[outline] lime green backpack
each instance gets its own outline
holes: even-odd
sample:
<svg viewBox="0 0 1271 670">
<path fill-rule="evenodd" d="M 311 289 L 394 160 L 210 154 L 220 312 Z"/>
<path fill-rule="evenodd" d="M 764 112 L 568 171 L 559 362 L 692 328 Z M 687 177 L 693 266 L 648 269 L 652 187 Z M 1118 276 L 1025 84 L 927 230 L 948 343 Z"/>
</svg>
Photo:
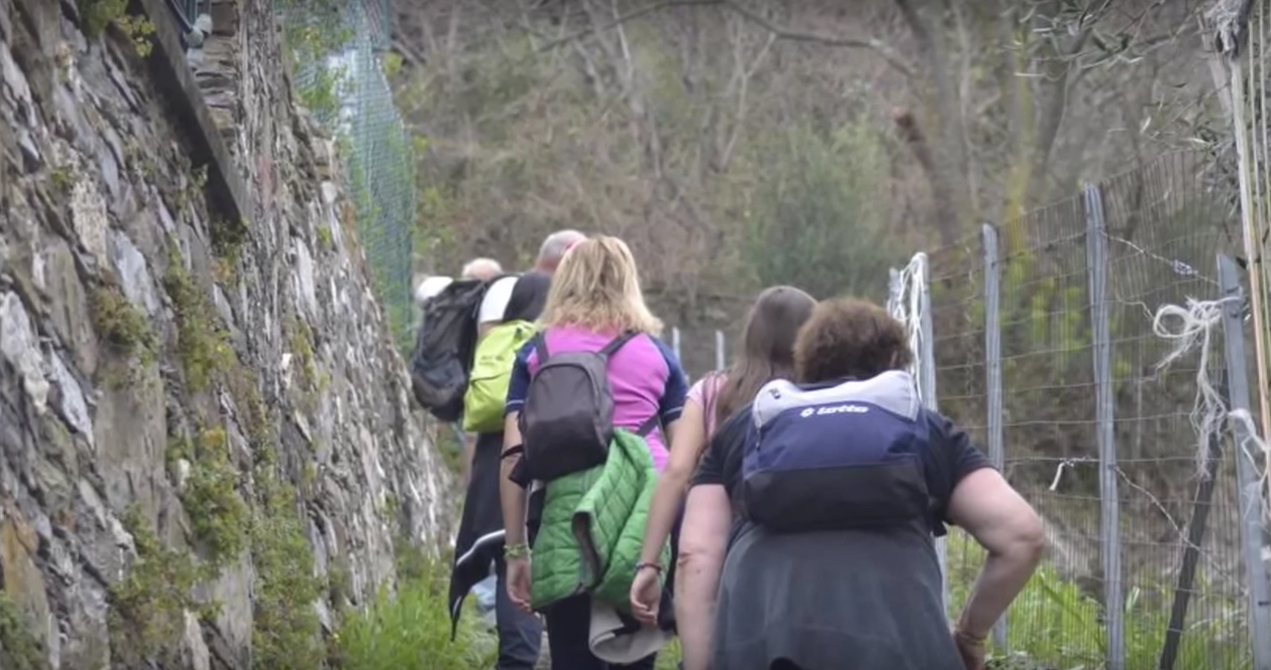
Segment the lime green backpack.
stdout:
<svg viewBox="0 0 1271 670">
<path fill-rule="evenodd" d="M 501 324 L 491 329 L 478 343 L 464 399 L 463 428 L 466 432 L 487 433 L 502 431 L 504 423 L 504 409 L 512 370 L 517 352 L 532 338 L 536 331 L 535 327 L 531 322 L 520 320 Z"/>
</svg>

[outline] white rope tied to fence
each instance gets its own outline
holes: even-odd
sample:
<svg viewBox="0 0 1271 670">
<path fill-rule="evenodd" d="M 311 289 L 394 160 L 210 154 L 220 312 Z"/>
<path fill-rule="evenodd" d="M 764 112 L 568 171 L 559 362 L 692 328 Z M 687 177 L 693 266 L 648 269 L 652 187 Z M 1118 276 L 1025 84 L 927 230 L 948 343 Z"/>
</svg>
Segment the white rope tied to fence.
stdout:
<svg viewBox="0 0 1271 670">
<path fill-rule="evenodd" d="M 1257 470 L 1260 454 L 1271 459 L 1271 452 L 1266 441 L 1259 435 L 1251 414 L 1246 410 L 1230 410 L 1222 395 L 1209 380 L 1209 361 L 1213 327 L 1218 325 L 1228 304 L 1238 298 L 1203 301 L 1188 298 L 1186 306 L 1166 305 L 1159 308 L 1153 318 L 1153 331 L 1156 336 L 1174 343 L 1172 349 L 1155 367 L 1159 373 L 1193 350 L 1199 347 L 1199 359 L 1196 376 L 1197 393 L 1190 419 L 1198 439 L 1196 456 L 1197 468 L 1201 477 L 1207 476 L 1205 464 L 1211 439 L 1227 427 L 1235 433 L 1236 423 L 1245 430 L 1245 437 L 1237 447 L 1240 457 L 1248 458 Z M 1170 329 L 1169 320 L 1178 321 L 1178 329 Z M 1257 486 L 1265 485 L 1265 473 Z"/>
<path fill-rule="evenodd" d="M 893 272 L 887 308 L 890 315 L 905 324 L 911 356 L 911 362 L 908 370 L 916 382 L 920 376 L 922 333 L 921 323 L 923 307 L 922 298 L 926 291 L 927 267 L 927 256 L 923 252 L 914 255 L 904 269 Z M 921 398 L 923 391 L 922 383 L 916 385 Z"/>
</svg>

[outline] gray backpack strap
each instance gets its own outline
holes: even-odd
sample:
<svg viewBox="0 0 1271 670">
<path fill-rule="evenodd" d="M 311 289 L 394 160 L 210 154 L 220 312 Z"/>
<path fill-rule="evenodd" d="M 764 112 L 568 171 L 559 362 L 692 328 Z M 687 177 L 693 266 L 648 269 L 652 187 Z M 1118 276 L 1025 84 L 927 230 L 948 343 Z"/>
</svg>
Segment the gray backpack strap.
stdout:
<svg viewBox="0 0 1271 670">
<path fill-rule="evenodd" d="M 640 425 L 635 432 L 635 434 L 641 437 L 646 437 L 661 425 L 661 417 L 656 411 L 652 416 Z"/>
<path fill-rule="evenodd" d="M 539 366 L 546 361 L 550 354 L 549 353 L 546 341 L 545 332 L 540 330 L 532 339 L 534 350 L 537 354 Z"/>
<path fill-rule="evenodd" d="M 606 359 L 610 357 L 631 340 L 635 338 L 639 333 L 635 331 L 625 331 L 617 337 L 612 340 L 601 349 L 597 353 L 605 357 Z"/>
</svg>

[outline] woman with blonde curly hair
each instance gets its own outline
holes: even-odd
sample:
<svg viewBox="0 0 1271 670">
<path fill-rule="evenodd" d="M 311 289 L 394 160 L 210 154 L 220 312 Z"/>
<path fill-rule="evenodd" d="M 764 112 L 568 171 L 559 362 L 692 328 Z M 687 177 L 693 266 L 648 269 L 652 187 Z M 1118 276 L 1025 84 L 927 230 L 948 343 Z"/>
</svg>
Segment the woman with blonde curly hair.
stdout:
<svg viewBox="0 0 1271 670">
<path fill-rule="evenodd" d="M 577 570 L 536 565 L 546 560 L 543 539 L 559 542 L 579 533 L 568 509 L 561 517 L 554 516 L 559 499 L 574 492 L 552 487 L 557 480 L 577 489 L 573 472 L 559 472 L 545 483 L 541 519 L 527 518 L 526 479 L 543 481 L 543 476 L 521 476 L 527 467 L 543 468 L 541 455 L 551 449 L 533 444 L 535 401 L 545 363 L 574 354 L 603 354 L 603 369 L 612 403 L 611 426 L 642 436 L 649 454 L 637 454 L 644 464 L 639 473 L 649 484 L 667 464 L 669 438 L 682 411 L 688 386 L 675 354 L 658 338 L 663 326 L 644 304 L 635 260 L 626 244 L 615 237 L 597 236 L 578 243 L 567 252 L 555 274 L 540 321 L 541 332 L 519 352 L 511 378 L 505 412 L 504 454 L 500 489 L 506 537 L 507 587 L 511 599 L 524 609 L 531 609 L 531 565 L 527 526 L 543 525 L 535 540 L 536 578 Z M 576 580 L 566 597 L 543 597 L 536 582 L 534 597 L 546 620 L 553 668 L 560 670 L 606 670 L 612 667 L 653 668 L 654 655 L 610 665 L 592 653 L 593 596 L 584 588 L 576 588 Z M 562 407 L 573 407 L 573 392 L 561 391 L 570 397 L 551 398 Z M 554 452 L 561 460 L 573 458 L 562 446 Z M 606 457 L 603 467 L 607 470 L 613 459 Z"/>
</svg>

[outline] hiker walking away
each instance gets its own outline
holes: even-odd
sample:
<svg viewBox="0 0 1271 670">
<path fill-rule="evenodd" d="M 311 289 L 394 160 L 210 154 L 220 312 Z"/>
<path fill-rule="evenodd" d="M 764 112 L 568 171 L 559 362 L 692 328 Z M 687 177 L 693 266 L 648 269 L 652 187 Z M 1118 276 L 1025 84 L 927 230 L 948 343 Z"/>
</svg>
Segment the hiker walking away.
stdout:
<svg viewBox="0 0 1271 670">
<path fill-rule="evenodd" d="M 504 275 L 503 269 L 500 263 L 494 259 L 483 257 L 478 257 L 466 263 L 461 272 L 461 277 L 465 279 L 479 279 L 485 281 L 490 281 Z"/>
<path fill-rule="evenodd" d="M 692 386 L 670 452 L 669 464 L 658 480 L 645 531 L 640 563 L 651 566 L 638 572 L 630 592 L 632 610 L 637 619 L 648 623 L 657 622 L 663 593 L 657 578 L 661 568 L 656 563 L 660 549 L 669 537 L 680 559 L 668 579 L 673 583 L 675 620 L 685 670 L 708 670 L 718 571 L 723 562 L 722 539 L 726 536 L 732 519 L 727 512 L 711 516 L 712 508 L 694 508 L 691 500 L 685 505 L 685 492 L 714 428 L 743 407 L 748 407 L 759 388 L 772 379 L 793 376 L 793 347 L 798 330 L 811 314 L 817 301 L 805 292 L 789 286 L 776 286 L 761 292 L 747 314 L 740 350 L 730 369 L 707 375 Z M 676 529 L 682 506 L 684 510 L 683 529 Z"/>
<path fill-rule="evenodd" d="M 635 262 L 626 244 L 613 237 L 595 237 L 577 244 L 566 254 L 552 283 L 539 334 L 518 354 L 507 398 L 500 491 L 506 532 L 507 590 L 513 601 L 526 611 L 537 610 L 545 615 L 553 670 L 653 669 L 657 651 L 671 636 L 657 626 L 643 626 L 619 612 L 627 609 L 629 588 L 637 568 L 638 545 L 617 538 L 642 528 L 657 476 L 668 460 L 667 447 L 683 410 L 687 384 L 676 356 L 657 336 L 662 326 L 644 304 Z M 533 492 L 527 517 L 527 488 Z M 658 560 L 669 559 L 669 546 Z"/>
<path fill-rule="evenodd" d="M 485 283 L 485 289 L 480 299 L 477 317 L 477 346 L 487 331 L 504 320 L 506 308 L 512 291 L 520 277 L 513 274 L 505 274 L 500 263 L 496 260 L 480 256 L 466 263 L 461 271 L 461 278 L 467 280 L 476 280 Z M 461 467 L 461 485 L 466 488 L 470 480 L 473 455 L 475 453 L 477 434 L 462 430 L 461 425 L 457 432 L 462 436 Z"/>
<path fill-rule="evenodd" d="M 545 287 L 567 249 L 586 237 L 576 230 L 562 230 L 549 235 L 541 246 L 534 268 L 522 276 L 504 274 L 498 262 L 487 258 L 477 258 L 464 265 L 463 277 L 488 282 L 477 311 L 477 337 L 479 342 L 496 326 L 509 320 L 508 307 L 514 290 L 523 278 L 541 290 L 529 287 L 524 288 L 524 299 L 530 301 L 517 307 L 527 321 L 534 321 L 542 311 L 546 298 Z M 464 487 L 468 487 L 477 444 L 477 433 L 466 431 L 461 462 L 461 481 Z M 498 444 L 501 444 L 502 423 L 501 416 L 503 398 L 499 398 L 499 413 L 498 428 L 488 432 L 498 435 Z M 510 371 L 497 370 L 496 374 L 510 374 Z"/>
<path fill-rule="evenodd" d="M 466 436 L 463 457 L 465 502 L 455 545 L 455 559 L 451 574 L 449 593 L 453 636 L 456 632 L 464 598 L 475 588 L 489 580 L 493 564 L 495 619 L 499 642 L 497 670 L 528 670 L 536 665 L 542 646 L 542 624 L 538 618 L 515 607 L 500 584 L 504 579 L 502 515 L 499 506 L 499 454 L 502 448 L 503 409 L 516 353 L 536 330 L 533 324 L 541 315 L 554 271 L 568 246 L 584 238 L 578 231 L 562 230 L 549 236 L 541 248 L 533 270 L 519 276 L 503 275 L 495 262 L 478 259 L 469 263 L 463 271 L 487 282 L 487 287 L 480 302 L 468 311 L 478 340 L 471 358 L 463 401 L 462 420 Z"/>
<path fill-rule="evenodd" d="M 751 409 L 730 419 L 710 445 L 694 483 L 703 503 L 734 511 L 743 521 L 728 548 L 720 579 L 712 667 L 730 670 L 983 670 L 986 634 L 1031 577 L 1044 546 L 1040 518 L 950 419 L 924 408 L 906 368 L 911 358 L 904 326 L 876 304 L 859 299 L 837 299 L 820 303 L 800 332 L 794 348 L 796 382 L 774 380 L 759 390 Z M 932 537 L 944 534 L 948 523 L 959 525 L 987 549 L 986 562 L 951 635 L 942 600 L 941 575 Z"/>
</svg>

